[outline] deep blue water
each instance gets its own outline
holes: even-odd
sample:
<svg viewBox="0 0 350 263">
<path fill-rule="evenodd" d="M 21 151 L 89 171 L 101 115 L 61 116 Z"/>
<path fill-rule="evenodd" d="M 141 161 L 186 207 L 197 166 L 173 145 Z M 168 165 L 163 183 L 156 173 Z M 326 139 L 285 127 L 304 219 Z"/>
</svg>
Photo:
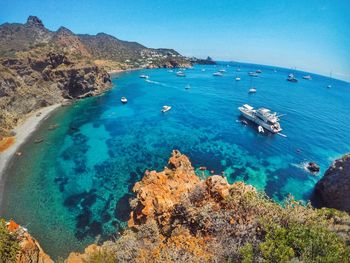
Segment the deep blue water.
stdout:
<svg viewBox="0 0 350 263">
<path fill-rule="evenodd" d="M 290 193 L 297 199 L 309 201 L 314 186 L 320 177 L 306 172 L 302 164 L 308 161 L 314 161 L 321 165 L 321 175 L 334 159 L 350 150 L 350 84 L 316 75 L 309 81 L 301 79 L 303 73 L 295 72 L 300 82 L 292 83 L 286 81 L 289 70 L 255 65 L 241 64 L 241 71 L 236 73 L 236 66 L 223 64 L 216 66 L 196 66 L 191 70 L 186 70 L 186 77 L 182 78 L 165 69 L 146 70 L 123 73 L 113 80 L 115 87 L 104 95 L 83 100 L 70 107 L 62 107 L 51 116 L 22 148 L 23 156 L 13 161 L 8 173 L 0 215 L 14 219 L 29 228 L 31 233 L 38 239 L 46 251 L 54 257 L 67 255 L 70 250 L 81 250 L 86 244 L 105 239 L 116 233 L 124 226 L 129 216 L 128 200 L 134 183 L 140 179 L 146 169 L 163 170 L 172 149 L 177 149 L 188 155 L 195 167 L 204 166 L 218 174 L 224 172 L 230 182 L 242 180 L 265 192 L 279 203 Z M 242 126 L 237 108 L 245 103 L 258 107 L 266 107 L 285 115 L 281 119 L 282 133 L 288 136 L 258 134 L 255 126 Z M 213 77 L 212 73 L 223 67 L 227 70 L 223 77 Z M 263 70 L 258 78 L 248 77 L 247 71 Z M 163 105 L 172 105 L 172 110 L 164 114 L 159 111 Z M 33 139 L 42 136 L 46 139 L 42 144 L 34 144 Z M 257 88 L 257 93 L 249 96 L 248 91 L 252 84 Z M 60 127 L 53 131 L 48 131 L 48 125 L 58 123 Z M 149 82 L 138 77 L 142 73 L 150 75 Z M 120 103 L 121 96 L 127 97 L 129 102 L 124 106 Z M 234 80 L 236 76 L 243 78 L 239 83 Z M 187 84 L 192 87 L 188 90 L 184 89 Z M 331 90 L 325 87 L 332 83 Z M 206 176 L 199 171 L 198 176 Z"/>
</svg>

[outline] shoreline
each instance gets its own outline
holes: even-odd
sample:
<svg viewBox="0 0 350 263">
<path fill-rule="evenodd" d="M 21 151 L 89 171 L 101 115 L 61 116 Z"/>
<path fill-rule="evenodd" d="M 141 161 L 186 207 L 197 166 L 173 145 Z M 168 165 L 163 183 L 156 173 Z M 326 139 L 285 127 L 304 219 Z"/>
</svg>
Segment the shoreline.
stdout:
<svg viewBox="0 0 350 263">
<path fill-rule="evenodd" d="M 122 73 L 124 72 L 135 71 L 145 69 L 143 68 L 131 68 L 129 69 L 116 69 L 108 71 L 106 72 L 111 75 Z"/>
<path fill-rule="evenodd" d="M 9 148 L 4 151 L 0 153 L 0 208 L 2 201 L 2 196 L 4 184 L 4 173 L 16 153 L 22 144 L 26 142 L 28 138 L 38 127 L 42 121 L 49 117 L 52 112 L 63 104 L 59 103 L 46 107 L 42 108 L 34 112 L 30 113 L 30 115 L 26 117 L 24 121 L 17 126 L 12 130 L 16 133 L 15 137 L 15 141 Z M 40 112 L 40 116 L 36 116 Z"/>
</svg>

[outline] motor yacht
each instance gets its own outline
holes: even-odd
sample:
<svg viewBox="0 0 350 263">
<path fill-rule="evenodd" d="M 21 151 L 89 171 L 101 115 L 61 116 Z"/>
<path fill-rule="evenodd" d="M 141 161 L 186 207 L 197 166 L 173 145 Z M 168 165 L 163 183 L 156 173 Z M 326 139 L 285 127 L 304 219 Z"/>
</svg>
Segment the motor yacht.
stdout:
<svg viewBox="0 0 350 263">
<path fill-rule="evenodd" d="M 242 113 L 242 116 L 269 131 L 273 133 L 278 133 L 283 130 L 282 129 L 279 122 L 279 117 L 278 119 L 277 113 L 272 113 L 271 110 L 264 108 L 255 109 L 251 106 L 247 104 L 245 104 L 237 109 Z"/>
</svg>

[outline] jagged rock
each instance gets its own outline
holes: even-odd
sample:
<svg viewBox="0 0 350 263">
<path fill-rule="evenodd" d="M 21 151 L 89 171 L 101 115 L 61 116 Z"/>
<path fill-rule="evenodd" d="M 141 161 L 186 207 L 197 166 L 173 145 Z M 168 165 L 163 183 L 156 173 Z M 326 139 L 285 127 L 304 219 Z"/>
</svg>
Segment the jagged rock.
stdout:
<svg viewBox="0 0 350 263">
<path fill-rule="evenodd" d="M 27 25 L 31 25 L 40 27 L 44 27 L 44 24 L 43 23 L 38 17 L 34 16 L 29 16 L 27 20 Z"/>
<path fill-rule="evenodd" d="M 316 197 L 319 199 L 322 206 L 339 209 L 350 213 L 350 153 L 341 158 L 333 162 L 333 163 L 328 169 L 321 180 L 317 184 L 315 190 Z"/>
<path fill-rule="evenodd" d="M 318 166 L 317 164 L 313 162 L 309 162 L 307 166 L 307 168 L 310 172 L 314 173 L 318 173 L 320 170 L 319 164 Z"/>
</svg>

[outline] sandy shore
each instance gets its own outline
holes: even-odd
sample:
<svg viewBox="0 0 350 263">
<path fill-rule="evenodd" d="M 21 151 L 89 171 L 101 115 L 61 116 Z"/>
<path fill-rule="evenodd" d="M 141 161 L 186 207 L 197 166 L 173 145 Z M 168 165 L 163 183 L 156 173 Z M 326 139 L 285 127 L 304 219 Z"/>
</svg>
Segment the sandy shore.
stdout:
<svg viewBox="0 0 350 263">
<path fill-rule="evenodd" d="M 5 151 L 0 153 L 0 202 L 1 200 L 1 195 L 3 184 L 2 178 L 6 168 L 9 163 L 11 159 L 18 150 L 20 146 L 24 143 L 29 136 L 38 126 L 42 120 L 46 119 L 53 110 L 61 106 L 61 104 L 54 104 L 56 105 L 48 106 L 30 114 L 30 115 L 26 120 L 15 128 L 14 131 L 16 133 L 15 140 L 14 144 L 12 145 Z M 40 112 L 40 116 L 36 116 Z"/>
</svg>

